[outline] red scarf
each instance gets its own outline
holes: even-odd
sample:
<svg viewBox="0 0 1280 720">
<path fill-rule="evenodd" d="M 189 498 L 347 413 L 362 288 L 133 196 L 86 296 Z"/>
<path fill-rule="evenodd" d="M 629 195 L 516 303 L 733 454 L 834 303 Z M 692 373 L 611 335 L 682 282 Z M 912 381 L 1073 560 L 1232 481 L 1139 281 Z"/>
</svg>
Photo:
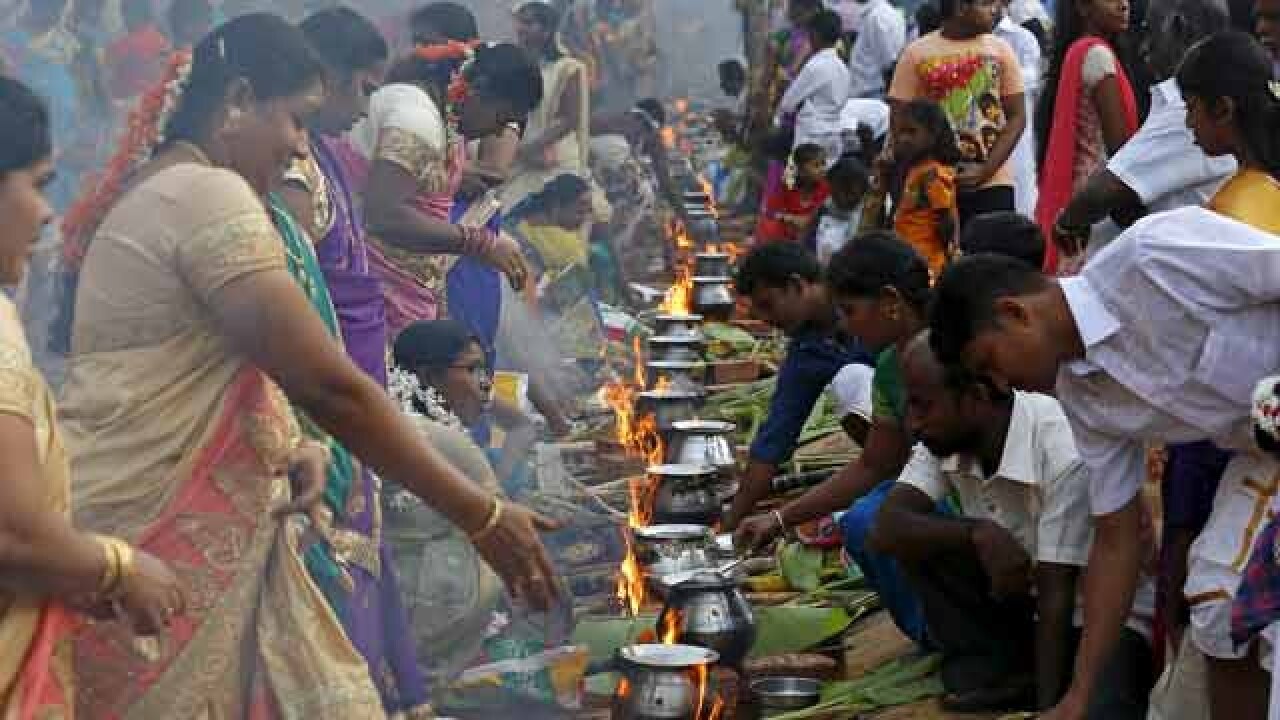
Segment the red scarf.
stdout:
<svg viewBox="0 0 1280 720">
<path fill-rule="evenodd" d="M 1040 173 L 1039 199 L 1036 209 L 1036 220 L 1046 237 L 1045 271 L 1052 274 L 1058 266 L 1058 252 L 1053 239 L 1053 230 L 1058 215 L 1069 203 L 1073 194 L 1077 125 L 1077 107 L 1083 88 L 1083 65 L 1088 52 L 1097 45 L 1110 46 L 1105 40 L 1093 35 L 1076 40 L 1069 49 L 1064 60 L 1054 105 L 1055 115 Z M 1115 76 L 1119 87 L 1126 125 L 1131 134 L 1137 127 L 1137 103 L 1131 84 L 1122 68 L 1118 68 Z"/>
</svg>

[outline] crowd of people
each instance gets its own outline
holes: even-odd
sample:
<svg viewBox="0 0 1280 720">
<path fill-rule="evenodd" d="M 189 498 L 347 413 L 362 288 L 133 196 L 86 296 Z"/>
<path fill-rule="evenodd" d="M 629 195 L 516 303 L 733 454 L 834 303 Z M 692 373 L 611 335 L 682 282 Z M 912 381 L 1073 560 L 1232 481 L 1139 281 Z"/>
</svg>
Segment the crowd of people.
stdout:
<svg viewBox="0 0 1280 720">
<path fill-rule="evenodd" d="M 737 287 L 754 314 L 791 338 L 772 407 L 755 439 L 727 524 L 741 547 L 757 547 L 811 524 L 836 522 L 846 551 L 879 594 L 903 635 L 943 655 L 944 708 L 957 712 L 1040 710 L 1048 718 L 1280 718 L 1273 662 L 1276 581 L 1276 447 L 1275 269 L 1280 199 L 1280 56 L 1273 2 L 1059 0 L 1055 3 L 955 0 L 919 4 L 911 15 L 886 0 L 823 3 L 790 0 L 743 92 L 748 100 L 721 125 L 745 148 L 735 171 L 759 188 L 757 245 L 737 269 Z M 862 453 L 831 479 L 763 515 L 757 509 L 823 391 L 833 394 Z"/>
<path fill-rule="evenodd" d="M 568 432 L 579 379 L 565 365 L 591 366 L 605 343 L 604 302 L 629 298 L 627 241 L 658 205 L 688 221 L 669 155 L 670 107 L 659 100 L 652 2 L 519 2 L 512 13 L 513 42 L 488 42 L 470 9 L 452 1 L 378 10 L 378 20 L 334 3 L 33 1 L 16 6 L 0 39 L 0 285 L 21 285 L 38 238 L 57 238 L 64 296 L 54 340 L 66 356 L 56 394 L 41 371 L 12 293 L 0 296 L 0 711 L 4 717 L 432 717 L 431 699 L 481 653 L 499 606 L 557 613 L 565 593 L 542 537 L 559 526 L 518 501 L 532 445 Z M 724 525 L 744 553 L 813 522 L 837 534 L 906 637 L 942 657 L 943 707 L 954 712 L 1040 710 L 1045 718 L 1280 718 L 1280 563 L 1280 349 L 1280 3 L 1275 0 L 928 0 L 740 0 L 745 48 L 718 66 L 724 98 L 706 98 L 725 148 L 708 170 L 725 226 L 746 215 L 751 247 L 735 268 L 735 287 L 752 314 L 789 338 L 770 409 L 755 435 Z M 823 393 L 832 393 L 860 454 L 830 479 L 767 513 L 757 513 Z M 496 372 L 527 378 L 528 404 L 492 396 Z"/>
</svg>

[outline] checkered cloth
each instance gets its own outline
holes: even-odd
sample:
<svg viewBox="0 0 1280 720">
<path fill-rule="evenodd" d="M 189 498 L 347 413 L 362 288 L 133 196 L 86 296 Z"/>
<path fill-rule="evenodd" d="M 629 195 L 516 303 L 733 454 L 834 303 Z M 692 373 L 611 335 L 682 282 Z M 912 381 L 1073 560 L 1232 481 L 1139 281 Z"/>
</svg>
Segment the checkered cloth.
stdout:
<svg viewBox="0 0 1280 720">
<path fill-rule="evenodd" d="M 1237 646 L 1243 646 L 1252 640 L 1272 623 L 1280 619 L 1280 559 L 1277 555 L 1277 541 L 1280 537 L 1280 515 L 1269 522 L 1256 541 L 1232 606 L 1232 637 Z"/>
</svg>

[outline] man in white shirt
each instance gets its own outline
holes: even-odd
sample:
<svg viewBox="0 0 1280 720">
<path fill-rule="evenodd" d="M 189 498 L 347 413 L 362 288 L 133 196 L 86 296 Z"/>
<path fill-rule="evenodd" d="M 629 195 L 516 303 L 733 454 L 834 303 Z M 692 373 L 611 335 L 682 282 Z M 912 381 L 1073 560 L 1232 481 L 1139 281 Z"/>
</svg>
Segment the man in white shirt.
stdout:
<svg viewBox="0 0 1280 720">
<path fill-rule="evenodd" d="M 1229 28 L 1230 17 L 1222 0 L 1166 0 L 1150 3 L 1147 16 L 1148 34 L 1147 59 L 1154 77 L 1166 78 L 1151 88 L 1151 109 L 1143 125 L 1076 194 L 1058 217 L 1059 239 L 1071 244 L 1073 237 L 1089 238 L 1094 250 L 1115 238 L 1122 228 L 1146 213 L 1164 211 L 1189 205 L 1203 205 L 1236 169 L 1234 156 L 1209 157 L 1197 146 L 1187 123 L 1187 110 L 1175 77 L 1176 69 L 1187 49 L 1204 38 Z"/>
<path fill-rule="evenodd" d="M 907 570 L 922 603 L 931 638 L 943 653 L 944 708 L 956 712 L 1025 709 L 1027 689 L 1034 686 L 1035 708 L 1051 708 L 1068 688 L 1078 637 L 1077 584 L 1088 558 L 1092 532 L 1088 506 L 1089 473 L 1076 448 L 1068 420 L 1053 397 L 1031 393 L 1005 393 L 961 371 L 944 369 L 933 356 L 926 332 L 912 341 L 900 360 L 908 403 L 907 425 L 919 442 L 879 513 L 872 538 L 873 548 L 897 558 Z M 1091 717 L 1113 720 L 1145 720 L 1152 675 L 1149 639 L 1153 597 L 1149 582 L 1108 665 L 1104 684 L 1090 708 Z M 935 512 L 936 503 L 950 495 L 959 501 L 961 515 L 949 518 Z"/>
<path fill-rule="evenodd" d="M 1070 421 L 1081 455 L 1091 472 L 1091 504 L 1102 552 L 1091 553 L 1085 630 L 1073 686 L 1050 719 L 1081 718 L 1131 604 L 1141 556 L 1139 491 L 1146 475 L 1146 443 L 1188 443 L 1208 438 L 1225 449 L 1253 450 L 1249 412 L 1253 385 L 1280 368 L 1280 244 L 1275 237 L 1203 208 L 1183 208 L 1141 220 L 1091 259 L 1079 276 L 1054 281 L 1022 264 L 994 256 L 974 256 L 957 261 L 938 282 L 931 321 L 933 345 L 942 361 L 961 365 L 1001 386 L 1056 393 Z M 1233 594 L 1230 560 L 1214 563 L 1222 588 L 1193 609 L 1193 641 L 1209 658 L 1210 701 L 1214 718 L 1261 717 L 1266 711 L 1266 676 L 1257 677 L 1257 659 L 1225 657 L 1230 627 L 1209 617 Z M 1214 538 L 1239 516 L 1237 502 L 1221 503 L 1225 496 L 1253 497 L 1276 488 L 1229 466 L 1214 504 Z M 1214 547 L 1209 561 L 1231 553 L 1247 555 L 1253 531 L 1238 527 L 1233 545 Z"/>
<path fill-rule="evenodd" d="M 850 54 L 849 68 L 851 80 L 850 96 L 857 98 L 883 98 L 887 89 L 887 77 L 904 49 L 906 41 L 906 22 L 900 10 L 885 0 L 856 0 L 850 4 L 855 17 L 853 27 L 846 23 L 845 30 L 856 34 Z"/>
<path fill-rule="evenodd" d="M 1033 217 L 1038 197 L 1038 176 L 1034 146 L 1035 135 L 1033 121 L 1043 67 L 1041 49 L 1035 34 L 1012 19 L 1006 1 L 1006 10 L 992 33 L 1007 42 L 1013 49 L 1022 70 L 1027 122 L 1023 133 L 1010 158 L 1010 164 L 1014 175 L 1015 207 L 1018 212 L 1029 217 Z"/>
<path fill-rule="evenodd" d="M 784 118 L 794 113 L 796 117 L 793 149 L 806 144 L 817 144 L 826 150 L 828 168 L 838 160 L 843 151 L 843 137 L 841 131 L 841 114 L 849 97 L 849 72 L 837 50 L 841 35 L 841 22 L 838 15 L 828 9 L 818 13 L 810 23 L 811 36 L 816 50 L 787 89 L 779 103 L 774 124 L 780 127 Z"/>
</svg>

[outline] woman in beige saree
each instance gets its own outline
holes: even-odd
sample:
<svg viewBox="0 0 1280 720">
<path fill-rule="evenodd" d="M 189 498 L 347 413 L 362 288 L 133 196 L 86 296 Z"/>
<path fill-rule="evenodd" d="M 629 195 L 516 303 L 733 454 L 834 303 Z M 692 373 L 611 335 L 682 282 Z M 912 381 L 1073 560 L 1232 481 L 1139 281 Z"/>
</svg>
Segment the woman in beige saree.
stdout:
<svg viewBox="0 0 1280 720">
<path fill-rule="evenodd" d="M 552 178 L 567 172 L 588 178 L 588 147 L 590 139 L 590 94 L 588 73 L 583 63 L 566 52 L 558 37 L 561 16 L 550 3 L 537 0 L 518 5 L 515 15 L 518 44 L 539 61 L 543 78 L 543 98 L 529 118 L 511 177 L 502 190 L 502 200 L 505 207 L 512 208 L 533 193 L 538 191 Z"/>
<path fill-rule="evenodd" d="M 77 531 L 69 521 L 70 470 L 50 390 L 34 364 L 17 309 L 8 296 L 0 293 L 0 479 L 0 620 L 0 719 L 71 718 L 75 687 L 67 641 L 82 612 L 90 612 L 107 621 L 120 612 L 132 627 L 120 624 L 120 633 L 155 632 L 183 609 L 184 597 L 171 570 L 157 559 L 114 538 L 92 536 Z M 6 220 L 0 231 L 0 285 L 15 285 L 23 280 L 32 248 L 53 212 L 43 194 L 53 172 L 49 114 L 42 102 L 21 82 L 0 76 L 0 213 Z"/>
<path fill-rule="evenodd" d="M 300 433 L 290 404 L 382 475 L 404 485 L 459 526 L 516 594 L 542 606 L 554 595 L 549 563 L 536 533 L 546 522 L 470 484 L 430 449 L 380 389 L 348 360 L 288 270 L 289 258 L 264 203 L 307 138 L 301 122 L 323 102 L 322 66 L 300 32 L 274 15 L 244 15 L 220 27 L 198 45 L 188 69 L 175 73 L 172 117 L 154 120 L 166 138 L 95 227 L 80 270 L 63 412 L 76 478 L 76 517 L 98 529 L 118 533 L 170 562 L 190 591 L 190 610 L 158 643 L 140 645 L 103 626 L 86 627 L 74 640 L 81 714 L 91 718 L 307 718 L 311 720 L 387 717 L 372 678 L 384 668 L 370 667 L 344 634 L 336 612 L 304 568 L 303 557 L 323 541 L 294 510 L 302 503 L 321 524 L 323 472 L 288 472 Z M 339 580 L 349 558 L 337 552 Z"/>
</svg>

